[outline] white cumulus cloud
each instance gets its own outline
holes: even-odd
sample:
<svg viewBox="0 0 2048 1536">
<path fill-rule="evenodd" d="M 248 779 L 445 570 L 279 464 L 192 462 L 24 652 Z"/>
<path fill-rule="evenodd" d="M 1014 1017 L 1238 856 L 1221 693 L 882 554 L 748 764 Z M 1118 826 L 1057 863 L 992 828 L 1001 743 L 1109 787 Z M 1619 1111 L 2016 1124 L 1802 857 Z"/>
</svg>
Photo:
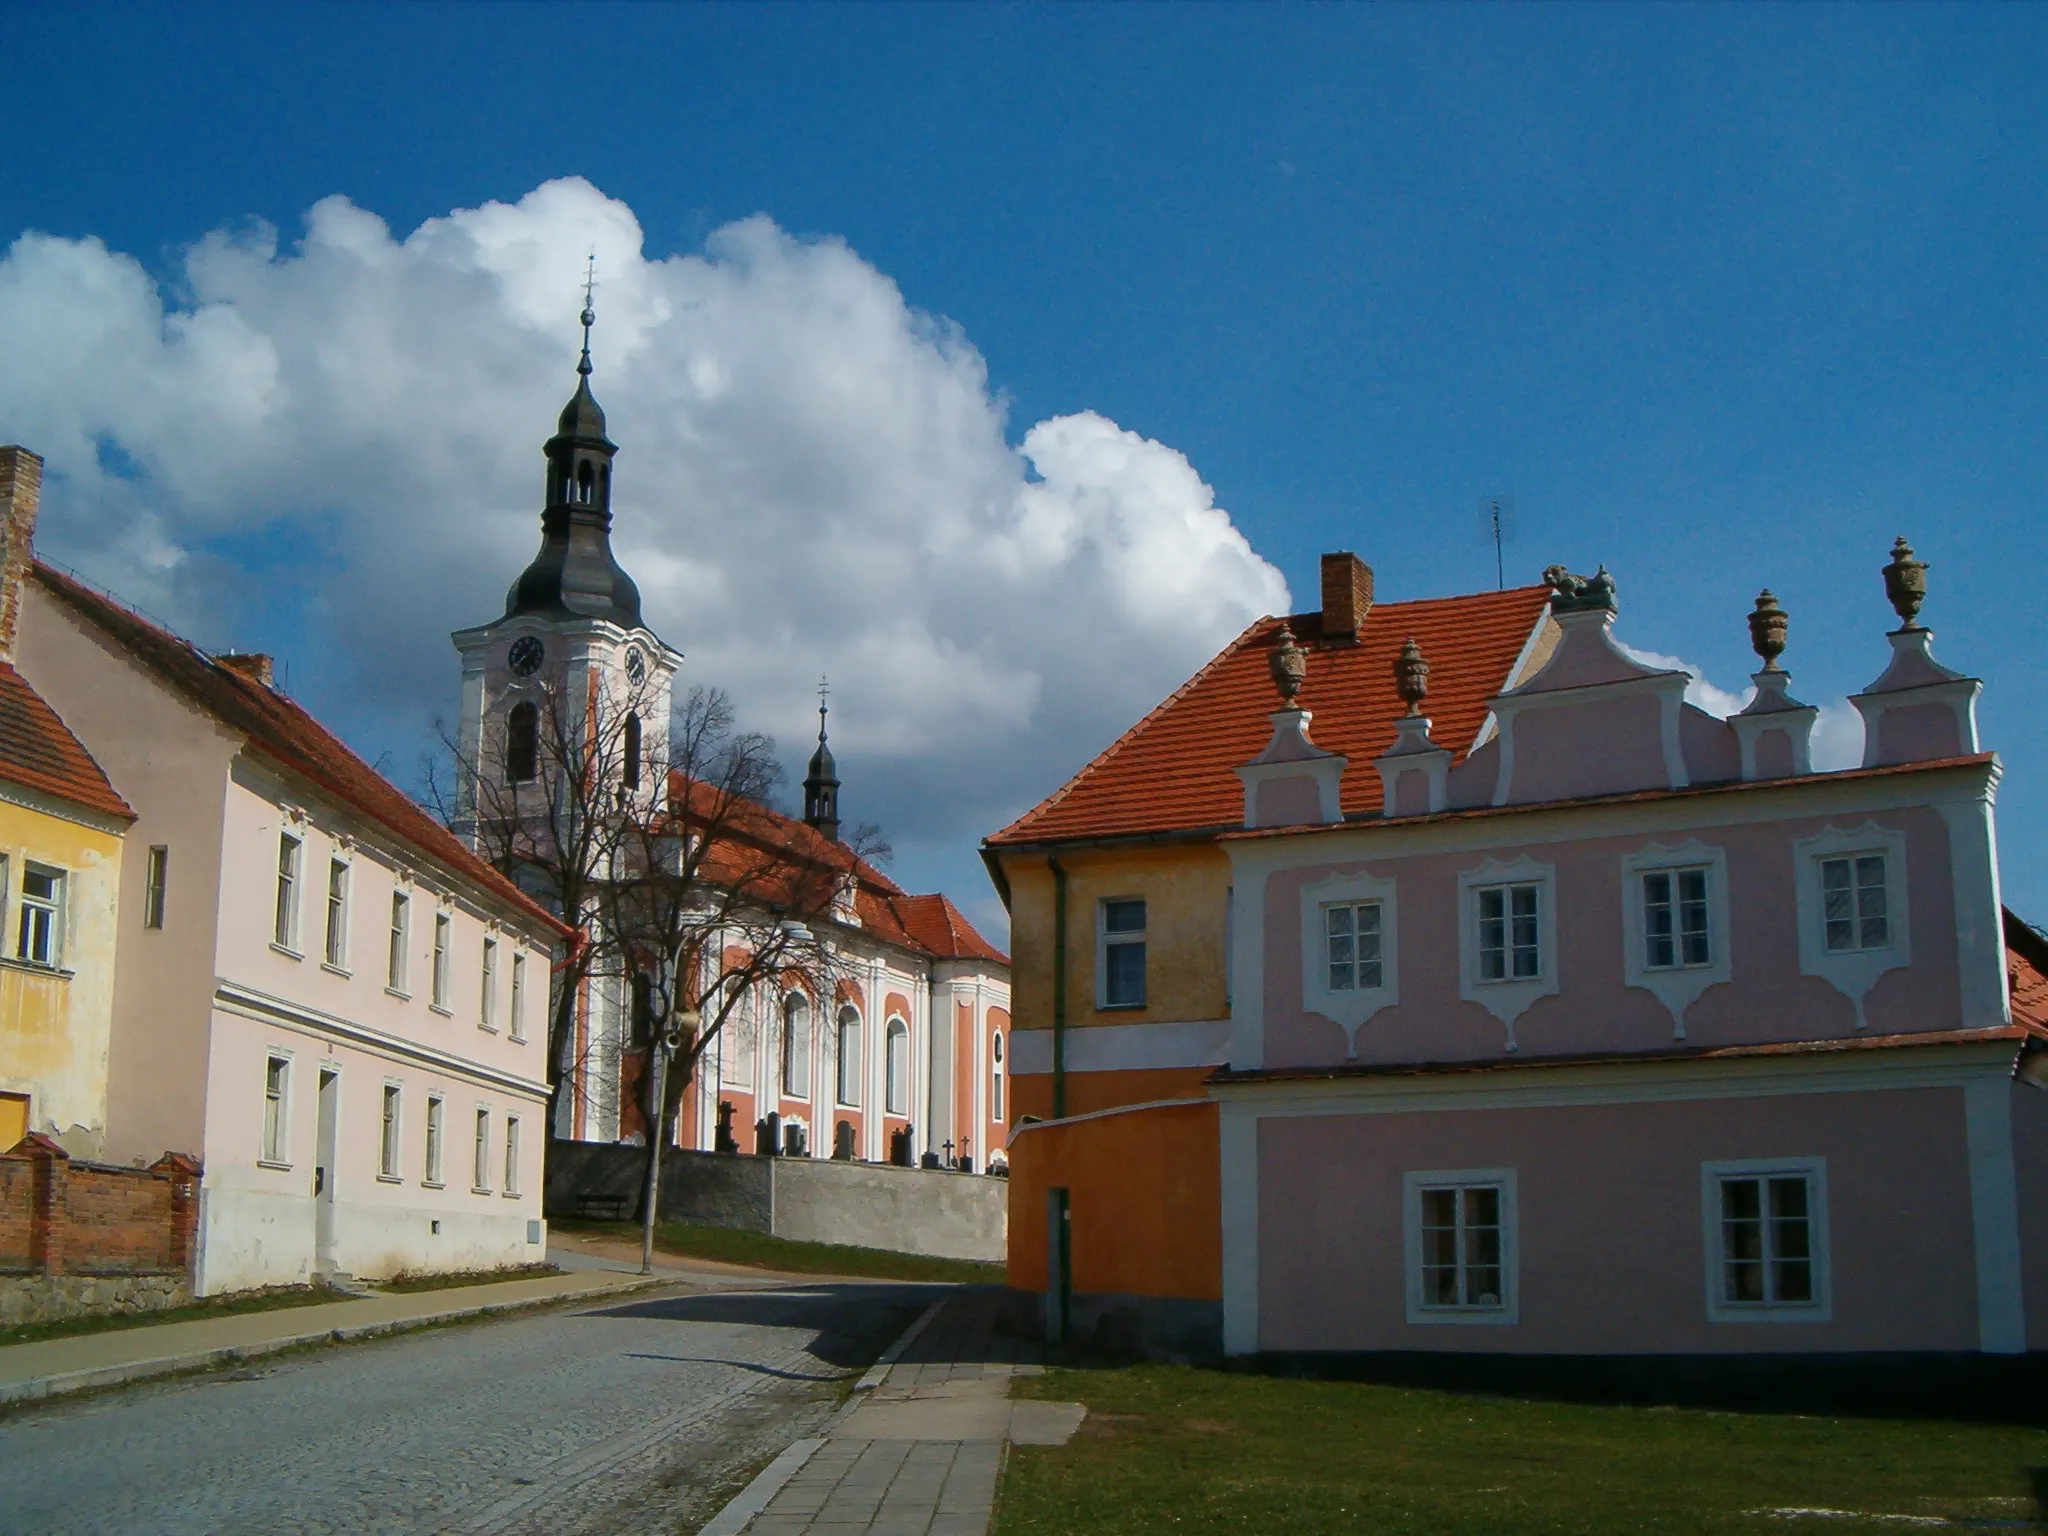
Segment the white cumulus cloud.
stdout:
<svg viewBox="0 0 2048 1536">
<path fill-rule="evenodd" d="M 806 753 L 816 677 L 831 673 L 847 813 L 881 822 L 903 850 L 971 842 L 1059 782 L 1260 613 L 1288 611 L 1285 582 L 1250 546 L 1183 454 L 1086 410 L 1035 423 L 1013 444 L 983 358 L 956 325 L 914 307 L 888 278 L 837 239 L 796 239 L 761 215 L 719 229 L 699 252 L 650 257 L 632 210 L 577 178 L 504 202 L 454 211 L 402 236 L 342 196 L 316 204 L 296 245 L 264 227 L 206 234 L 163 281 L 97 240 L 22 234 L 0 262 L 0 439 L 34 447 L 50 464 L 40 545 L 212 645 L 249 640 L 233 628 L 291 591 L 293 690 L 399 749 L 424 739 L 426 720 L 453 707 L 457 675 L 447 631 L 491 619 L 537 542 L 543 442 L 571 388 L 583 262 L 594 250 L 599 278 L 595 386 L 618 444 L 615 546 L 642 589 L 651 626 L 687 653 L 686 677 L 729 687 L 750 723 L 777 732 L 793 765 Z"/>
</svg>

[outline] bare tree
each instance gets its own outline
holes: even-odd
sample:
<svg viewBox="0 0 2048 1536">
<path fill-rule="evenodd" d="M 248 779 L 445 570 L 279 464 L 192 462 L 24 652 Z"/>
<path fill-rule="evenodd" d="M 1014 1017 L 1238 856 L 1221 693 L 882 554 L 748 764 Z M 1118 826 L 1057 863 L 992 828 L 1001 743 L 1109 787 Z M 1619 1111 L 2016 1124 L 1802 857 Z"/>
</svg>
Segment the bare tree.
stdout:
<svg viewBox="0 0 2048 1536">
<path fill-rule="evenodd" d="M 746 1027 L 762 998 L 801 990 L 827 1015 L 835 981 L 833 933 L 848 917 L 862 858 L 886 856 L 868 828 L 842 844 L 770 809 L 783 777 L 769 737 L 739 729 L 727 695 L 698 686 L 672 707 L 667 689 L 650 673 L 640 682 L 578 689 L 555 678 L 525 685 L 468 741 L 443 733 L 445 761 L 429 775 L 430 797 L 459 835 L 578 932 L 556 970 L 547 1043 L 554 1131 L 566 1096 L 590 1078 L 596 1049 L 588 994 L 614 986 L 629 1021 L 615 1066 L 622 1122 L 631 1090 L 650 1152 L 644 1217 L 650 1230 L 658 1196 L 660 1150 L 673 1143 L 677 1111 L 700 1063 L 724 1031 Z"/>
</svg>

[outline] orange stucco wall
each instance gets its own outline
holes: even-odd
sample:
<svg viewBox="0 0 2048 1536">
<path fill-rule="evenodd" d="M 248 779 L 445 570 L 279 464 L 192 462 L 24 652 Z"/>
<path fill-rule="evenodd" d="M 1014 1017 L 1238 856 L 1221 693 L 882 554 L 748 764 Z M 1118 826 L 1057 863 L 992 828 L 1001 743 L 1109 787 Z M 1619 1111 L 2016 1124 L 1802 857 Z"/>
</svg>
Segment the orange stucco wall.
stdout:
<svg viewBox="0 0 2048 1536">
<path fill-rule="evenodd" d="M 1109 1293 L 1203 1300 L 1221 1300 L 1221 1250 L 1218 1122 L 1215 1104 L 1198 1100 L 1021 1127 L 1010 1140 L 1009 1284 L 1016 1289 L 1048 1290 L 1048 1190 L 1064 1186 L 1069 1192 L 1073 1290 L 1078 1293 Z"/>
<path fill-rule="evenodd" d="M 1211 1066 L 1187 1068 L 1069 1073 L 1066 1080 L 1066 1112 L 1069 1117 L 1158 1101 L 1202 1097 L 1204 1081 L 1216 1070 Z M 1030 1115 L 1046 1121 L 1053 1117 L 1053 1078 L 1049 1073 L 1014 1076 L 1011 1086 L 1014 1107 L 1013 1122 Z"/>
</svg>

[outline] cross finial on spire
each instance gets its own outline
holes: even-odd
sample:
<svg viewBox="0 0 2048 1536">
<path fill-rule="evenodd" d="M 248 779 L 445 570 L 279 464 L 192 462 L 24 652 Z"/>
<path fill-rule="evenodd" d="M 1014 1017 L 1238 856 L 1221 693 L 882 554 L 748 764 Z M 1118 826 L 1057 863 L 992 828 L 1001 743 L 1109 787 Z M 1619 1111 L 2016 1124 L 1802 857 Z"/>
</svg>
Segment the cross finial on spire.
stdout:
<svg viewBox="0 0 2048 1536">
<path fill-rule="evenodd" d="M 830 691 L 828 678 L 822 674 L 817 689 L 819 700 L 818 712 L 820 717 L 819 740 L 822 744 L 826 738 L 827 699 Z"/>
<path fill-rule="evenodd" d="M 590 354 L 590 334 L 595 318 L 593 305 L 595 281 L 595 260 L 594 251 L 589 254 L 586 273 L 585 303 L 580 317 L 584 335 L 582 353 L 577 370 L 579 374 L 587 378 L 593 371 Z"/>
</svg>

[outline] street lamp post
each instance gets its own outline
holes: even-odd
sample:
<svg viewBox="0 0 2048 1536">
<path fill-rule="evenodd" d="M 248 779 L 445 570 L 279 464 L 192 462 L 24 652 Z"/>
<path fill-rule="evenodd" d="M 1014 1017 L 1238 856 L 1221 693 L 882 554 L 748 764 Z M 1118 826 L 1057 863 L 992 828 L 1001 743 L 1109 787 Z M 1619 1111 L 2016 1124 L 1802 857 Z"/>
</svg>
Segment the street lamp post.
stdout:
<svg viewBox="0 0 2048 1536">
<path fill-rule="evenodd" d="M 701 1016 L 695 1008 L 671 1012 L 671 998 L 667 979 L 657 978 L 652 985 L 655 1018 L 658 1022 L 655 1046 L 651 1053 L 651 1086 L 647 1129 L 649 1153 L 643 1214 L 642 1274 L 653 1273 L 654 1229 L 659 1198 L 661 1162 L 666 1140 L 666 1079 L 674 1053 L 701 1022 Z"/>
</svg>

